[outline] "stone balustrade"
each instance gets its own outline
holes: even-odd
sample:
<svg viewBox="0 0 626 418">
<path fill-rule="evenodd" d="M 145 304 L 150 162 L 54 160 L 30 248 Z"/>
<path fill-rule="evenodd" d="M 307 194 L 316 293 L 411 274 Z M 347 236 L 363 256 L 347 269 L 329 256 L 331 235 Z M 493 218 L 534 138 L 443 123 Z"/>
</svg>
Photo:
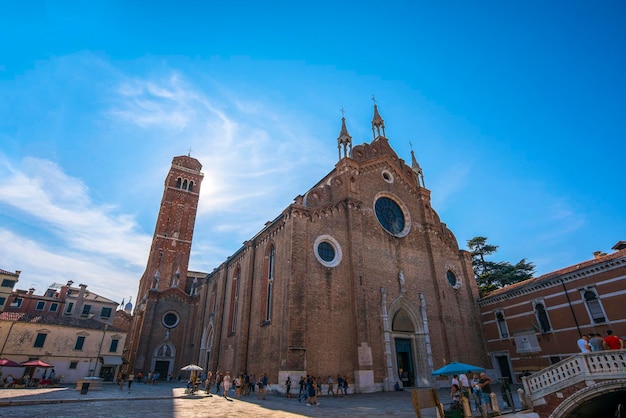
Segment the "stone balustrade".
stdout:
<svg viewBox="0 0 626 418">
<path fill-rule="evenodd" d="M 526 396 L 533 402 L 547 395 L 560 391 L 577 383 L 584 382 L 592 383 L 598 381 L 608 379 L 626 379 L 626 350 L 609 350 L 605 351 L 578 354 L 559 362 L 528 377 L 523 377 L 523 382 Z"/>
</svg>

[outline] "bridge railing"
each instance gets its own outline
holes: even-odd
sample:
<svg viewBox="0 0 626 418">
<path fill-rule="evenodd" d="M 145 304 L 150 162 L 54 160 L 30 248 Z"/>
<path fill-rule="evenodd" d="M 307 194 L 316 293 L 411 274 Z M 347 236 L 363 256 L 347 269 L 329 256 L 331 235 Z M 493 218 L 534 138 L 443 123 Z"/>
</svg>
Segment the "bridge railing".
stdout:
<svg viewBox="0 0 626 418">
<path fill-rule="evenodd" d="M 527 397 L 533 401 L 582 381 L 621 378 L 626 378 L 626 349 L 622 350 L 612 350 L 577 354 L 552 365 L 528 377 L 523 378 L 524 389 Z"/>
</svg>

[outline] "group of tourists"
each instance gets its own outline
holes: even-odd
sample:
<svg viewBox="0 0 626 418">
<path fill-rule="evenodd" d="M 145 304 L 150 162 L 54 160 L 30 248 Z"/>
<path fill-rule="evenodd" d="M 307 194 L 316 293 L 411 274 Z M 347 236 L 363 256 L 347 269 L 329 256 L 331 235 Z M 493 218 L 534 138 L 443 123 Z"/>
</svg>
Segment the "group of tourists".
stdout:
<svg viewBox="0 0 626 418">
<path fill-rule="evenodd" d="M 120 371 L 116 377 L 116 381 L 119 386 L 120 390 L 122 390 L 126 382 L 129 393 L 134 382 L 154 385 L 160 378 L 160 373 L 156 372 L 150 372 L 146 374 L 140 371 L 135 374 L 131 373 L 127 374 Z M 168 376 L 168 381 L 172 380 L 171 379 L 171 375 Z"/>
<path fill-rule="evenodd" d="M 462 398 L 464 394 L 471 399 L 473 399 L 473 409 L 478 410 L 481 405 L 484 412 L 488 412 L 491 407 L 491 402 L 490 395 L 492 391 L 490 384 L 494 381 L 485 373 L 473 374 L 468 370 L 467 374 L 453 375 L 452 384 L 450 395 L 453 402 L 452 409 L 462 409 Z M 469 377 L 470 373 L 472 377 L 470 381 Z"/>
<path fill-rule="evenodd" d="M 577 346 L 582 353 L 586 353 L 599 351 L 624 349 L 624 340 L 618 336 L 614 335 L 612 330 L 606 330 L 607 335 L 603 338 L 601 334 L 595 333 L 584 335 L 577 341 Z"/>
<path fill-rule="evenodd" d="M 322 388 L 322 378 L 309 375 L 305 376 L 307 377 L 301 376 L 298 383 L 299 387 L 298 402 L 305 400 L 308 407 L 312 405 L 319 406 L 318 396 L 322 396 L 323 393 Z M 345 397 L 348 393 L 348 385 L 349 387 L 347 376 L 337 375 L 337 390 L 335 393 L 335 383 L 332 376 L 328 375 L 327 380 L 327 388 L 326 395 L 340 396 Z M 291 379 L 289 376 L 285 382 L 286 392 L 286 397 L 291 399 Z"/>
<path fill-rule="evenodd" d="M 253 393 L 257 392 L 257 399 L 265 399 L 266 390 L 269 386 L 267 377 L 264 372 L 257 378 L 256 374 L 241 373 L 234 378 L 229 371 L 224 372 L 218 371 L 214 373 L 210 371 L 208 373 L 202 374 L 201 378 L 204 382 L 206 394 L 212 395 L 211 391 L 215 384 L 215 394 L 228 398 L 229 391 L 234 391 L 235 397 L 248 396 Z"/>
</svg>

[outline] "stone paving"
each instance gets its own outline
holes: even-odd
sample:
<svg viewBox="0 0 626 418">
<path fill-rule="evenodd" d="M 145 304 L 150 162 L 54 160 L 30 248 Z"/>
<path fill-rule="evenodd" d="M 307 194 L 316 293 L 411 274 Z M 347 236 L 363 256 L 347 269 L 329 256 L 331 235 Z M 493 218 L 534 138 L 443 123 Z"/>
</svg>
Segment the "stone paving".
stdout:
<svg viewBox="0 0 626 418">
<path fill-rule="evenodd" d="M 176 382 L 151 385 L 134 383 L 129 393 L 127 386 L 122 390 L 115 384 L 105 384 L 102 390 L 91 390 L 84 394 L 72 387 L 32 389 L 0 389 L 0 417 L 206 417 L 276 417 L 280 418 L 297 417 L 416 417 L 411 402 L 411 391 L 382 392 L 367 394 L 350 394 L 344 398 L 323 396 L 319 398 L 319 406 L 307 406 L 305 401 L 300 402 L 295 398 L 288 399 L 283 396 L 268 393 L 265 400 L 258 400 L 255 394 L 241 398 L 231 397 L 227 399 L 215 395 L 209 396 L 202 391 L 194 395 L 185 394 L 184 384 Z M 422 410 L 424 418 L 436 418 L 436 411 L 432 408 Z M 440 391 L 441 400 L 446 402 L 450 392 L 446 389 Z"/>
</svg>

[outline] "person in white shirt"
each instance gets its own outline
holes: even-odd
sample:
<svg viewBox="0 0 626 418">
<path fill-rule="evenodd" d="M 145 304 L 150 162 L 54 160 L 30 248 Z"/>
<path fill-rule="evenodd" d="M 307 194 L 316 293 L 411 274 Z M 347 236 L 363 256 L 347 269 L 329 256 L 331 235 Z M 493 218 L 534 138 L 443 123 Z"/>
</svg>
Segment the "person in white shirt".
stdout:
<svg viewBox="0 0 626 418">
<path fill-rule="evenodd" d="M 582 353 L 587 353 L 591 352 L 591 349 L 588 342 L 589 342 L 589 338 L 587 335 L 583 335 L 577 342 L 577 344 L 579 348 Z"/>
</svg>

